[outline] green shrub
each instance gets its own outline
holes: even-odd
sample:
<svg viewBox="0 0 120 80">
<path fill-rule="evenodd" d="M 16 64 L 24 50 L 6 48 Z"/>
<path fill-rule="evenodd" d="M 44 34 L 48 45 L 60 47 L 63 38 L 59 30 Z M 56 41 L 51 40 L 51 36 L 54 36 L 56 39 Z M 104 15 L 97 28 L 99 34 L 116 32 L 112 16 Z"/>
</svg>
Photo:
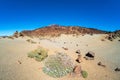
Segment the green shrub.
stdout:
<svg viewBox="0 0 120 80">
<path fill-rule="evenodd" d="M 47 51 L 46 50 L 42 48 L 39 48 L 35 50 L 28 53 L 28 57 L 33 58 L 37 61 L 39 61 L 39 62 L 45 59 L 48 55 L 47 56 Z"/>
<path fill-rule="evenodd" d="M 87 78 L 88 74 L 86 71 L 81 71 L 81 73 L 83 77 L 83 78 Z"/>
<path fill-rule="evenodd" d="M 32 51 L 28 53 L 28 57 L 33 58 L 34 58 L 36 54 L 35 55 L 34 51 Z"/>
<path fill-rule="evenodd" d="M 43 68 L 43 72 L 52 77 L 58 78 L 66 75 L 69 73 L 71 73 L 73 70 L 74 66 L 73 62 L 69 56 L 64 53 L 57 53 L 56 55 L 52 55 L 45 59 L 44 65 L 45 65 Z"/>
<path fill-rule="evenodd" d="M 31 39 L 28 39 L 25 41 L 30 42 L 31 42 Z"/>
</svg>

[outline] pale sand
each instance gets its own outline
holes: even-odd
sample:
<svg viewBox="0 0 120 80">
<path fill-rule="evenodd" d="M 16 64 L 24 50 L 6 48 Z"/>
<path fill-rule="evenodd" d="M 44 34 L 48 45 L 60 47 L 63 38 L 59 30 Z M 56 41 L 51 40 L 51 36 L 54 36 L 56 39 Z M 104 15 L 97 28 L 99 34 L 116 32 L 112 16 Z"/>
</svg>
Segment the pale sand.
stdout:
<svg viewBox="0 0 120 80">
<path fill-rule="evenodd" d="M 37 42 L 37 44 L 33 44 L 29 43 L 26 41 L 28 38 L 18 38 L 13 40 L 9 39 L 0 39 L 0 80 L 116 80 L 120 80 L 120 72 L 116 72 L 113 70 L 117 67 L 120 67 L 120 42 L 117 41 L 117 38 L 116 40 L 112 42 L 107 40 L 103 41 L 101 41 L 102 37 L 103 39 L 105 35 L 97 35 L 89 36 L 91 35 L 79 36 L 74 36 L 74 37 L 71 35 L 63 35 L 60 37 L 44 39 L 38 39 L 34 38 L 33 40 Z M 88 73 L 88 77 L 85 79 L 84 79 L 81 77 L 72 77 L 69 75 L 66 76 L 61 78 L 54 78 L 50 77 L 42 72 L 43 62 L 38 62 L 33 59 L 27 57 L 27 53 L 37 48 L 39 46 L 43 47 L 49 50 L 48 53 L 48 55 L 55 54 L 55 52 L 64 52 L 68 54 L 74 61 L 77 57 L 77 54 L 74 52 L 78 49 L 82 50 L 81 51 L 82 57 L 89 51 L 91 51 L 95 52 L 95 60 L 88 61 L 83 58 L 83 62 L 79 64 L 82 66 L 82 69 L 87 71 Z M 107 66 L 104 68 L 100 66 L 99 66 L 96 64 L 100 61 Z M 64 47 L 69 48 L 66 51 L 61 48 Z M 21 61 L 22 63 L 23 64 L 19 64 L 18 61 Z M 78 46 L 75 45 L 78 44 Z M 77 61 L 76 64 L 78 64 Z M 39 43 L 40 41 L 40 45 Z M 65 45 L 64 43 L 65 41 Z"/>
</svg>

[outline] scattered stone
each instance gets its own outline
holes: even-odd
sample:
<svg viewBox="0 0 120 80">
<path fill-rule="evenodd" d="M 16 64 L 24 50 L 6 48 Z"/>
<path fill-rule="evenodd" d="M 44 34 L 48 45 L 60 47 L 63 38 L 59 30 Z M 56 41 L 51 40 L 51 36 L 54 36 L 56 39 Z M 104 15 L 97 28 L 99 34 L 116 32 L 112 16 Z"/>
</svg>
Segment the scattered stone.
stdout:
<svg viewBox="0 0 120 80">
<path fill-rule="evenodd" d="M 108 75 L 105 75 L 105 77 L 108 77 Z"/>
<path fill-rule="evenodd" d="M 90 51 L 85 55 L 84 59 L 85 58 L 87 60 L 94 60 L 95 54 L 94 52 Z"/>
<path fill-rule="evenodd" d="M 120 71 L 120 68 L 117 67 L 115 70 L 116 72 L 119 71 Z"/>
<path fill-rule="evenodd" d="M 79 49 L 75 51 L 77 52 L 75 53 L 80 54 L 81 53 Z"/>
<path fill-rule="evenodd" d="M 78 44 L 75 45 L 78 46 Z"/>
<path fill-rule="evenodd" d="M 18 60 L 18 63 L 21 64 L 22 64 L 22 62 Z"/>
<path fill-rule="evenodd" d="M 74 67 L 73 72 L 76 74 L 81 74 L 81 67 L 82 66 L 78 65 Z"/>
<path fill-rule="evenodd" d="M 62 47 L 64 50 L 68 50 L 68 48 Z"/>
<path fill-rule="evenodd" d="M 63 43 L 66 44 L 66 42 Z"/>
<path fill-rule="evenodd" d="M 106 67 L 106 65 L 103 65 L 102 62 L 98 62 L 98 64 L 99 66 Z"/>
<path fill-rule="evenodd" d="M 82 59 L 82 55 L 78 55 L 78 58 L 75 60 L 79 63 L 83 62 L 82 61 L 81 57 Z"/>
<path fill-rule="evenodd" d="M 105 41 L 105 39 L 101 39 L 101 41 Z"/>
</svg>

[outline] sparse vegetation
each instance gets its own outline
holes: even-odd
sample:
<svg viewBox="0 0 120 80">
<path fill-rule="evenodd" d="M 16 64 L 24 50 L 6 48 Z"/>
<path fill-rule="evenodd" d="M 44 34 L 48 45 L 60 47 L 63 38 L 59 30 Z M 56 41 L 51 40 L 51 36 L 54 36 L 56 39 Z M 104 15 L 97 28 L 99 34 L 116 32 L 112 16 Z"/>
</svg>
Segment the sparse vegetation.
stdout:
<svg viewBox="0 0 120 80">
<path fill-rule="evenodd" d="M 28 39 L 25 41 L 30 42 L 31 42 L 31 39 Z"/>
<path fill-rule="evenodd" d="M 108 40 L 113 41 L 112 36 L 111 38 L 109 35 Z"/>
<path fill-rule="evenodd" d="M 32 44 L 36 44 L 38 42 L 32 41 L 31 42 Z"/>
<path fill-rule="evenodd" d="M 27 39 L 26 41 L 33 44 L 34 44 L 38 43 L 30 39 Z"/>
<path fill-rule="evenodd" d="M 47 56 L 47 51 L 46 50 L 42 48 L 39 48 L 35 50 L 28 53 L 28 57 L 33 58 L 37 61 L 39 61 L 39 62 L 45 59 L 48 55 Z"/>
<path fill-rule="evenodd" d="M 11 36 L 8 36 L 8 39 L 15 39 Z"/>
<path fill-rule="evenodd" d="M 92 36 L 93 36 L 93 33 L 88 33 Z"/>
<path fill-rule="evenodd" d="M 7 38 L 9 36 L 3 36 L 0 38 Z"/>
<path fill-rule="evenodd" d="M 105 41 L 105 39 L 101 39 L 101 41 Z"/>
<path fill-rule="evenodd" d="M 73 62 L 69 56 L 64 53 L 57 53 L 56 55 L 52 55 L 45 59 L 44 65 L 45 65 L 43 68 L 43 72 L 52 77 L 58 78 L 66 75 L 69 73 L 73 72 L 74 65 Z"/>
<path fill-rule="evenodd" d="M 83 77 L 83 78 L 87 78 L 88 74 L 86 71 L 81 71 L 81 73 Z"/>
</svg>

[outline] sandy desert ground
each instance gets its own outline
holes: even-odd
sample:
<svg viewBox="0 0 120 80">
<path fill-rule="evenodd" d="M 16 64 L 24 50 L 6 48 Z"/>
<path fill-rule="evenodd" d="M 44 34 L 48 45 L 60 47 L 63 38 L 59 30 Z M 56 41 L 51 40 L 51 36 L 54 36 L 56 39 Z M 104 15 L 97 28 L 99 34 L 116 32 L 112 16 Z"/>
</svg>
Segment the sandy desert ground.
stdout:
<svg viewBox="0 0 120 80">
<path fill-rule="evenodd" d="M 11 39 L 5 38 L 6 39 L 1 38 L 0 41 L 0 80 L 120 80 L 120 72 L 116 72 L 113 70 L 117 67 L 120 67 L 120 43 L 117 39 L 113 41 L 105 40 L 106 41 L 101 41 L 101 39 L 103 39 L 105 35 L 101 35 L 97 34 L 99 35 L 92 35 L 94 36 L 88 35 L 81 36 L 66 35 L 62 35 L 59 37 L 49 38 L 51 37 L 45 38 L 36 39 L 38 38 L 31 39 L 38 43 L 34 44 L 29 43 L 25 40 L 29 39 L 28 37 Z M 91 51 L 95 52 L 95 60 L 84 60 L 86 59 L 82 58 L 83 61 L 80 63 L 75 62 L 77 63 L 75 64 L 81 65 L 82 69 L 86 70 L 88 73 L 88 77 L 85 79 L 81 77 L 72 77 L 68 75 L 64 77 L 60 78 L 54 78 L 50 77 L 42 72 L 43 62 L 38 62 L 33 59 L 27 57 L 27 53 L 37 48 L 39 46 L 40 46 L 46 49 L 48 49 L 48 55 L 55 54 L 56 50 L 58 52 L 64 52 L 68 54 L 74 61 L 77 57 L 77 54 L 74 52 L 78 49 L 82 50 L 81 51 L 82 57 L 89 51 Z M 106 67 L 102 67 L 97 65 L 97 63 L 100 61 L 107 66 Z M 65 50 L 61 47 L 65 47 L 69 49 L 67 50 Z M 18 63 L 18 61 L 21 61 L 21 64 Z"/>
</svg>

